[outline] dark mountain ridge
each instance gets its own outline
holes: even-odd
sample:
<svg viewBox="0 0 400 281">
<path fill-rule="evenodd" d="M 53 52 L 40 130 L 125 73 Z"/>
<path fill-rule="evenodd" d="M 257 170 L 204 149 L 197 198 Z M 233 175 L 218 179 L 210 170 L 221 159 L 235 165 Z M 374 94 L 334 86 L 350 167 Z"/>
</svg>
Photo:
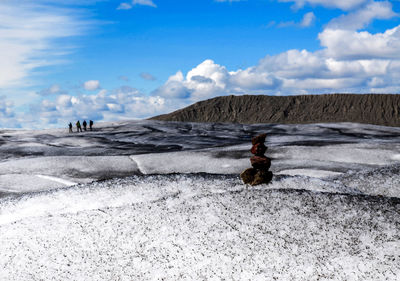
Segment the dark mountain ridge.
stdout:
<svg viewBox="0 0 400 281">
<path fill-rule="evenodd" d="M 279 96 L 253 95 L 233 96 L 223 96 L 201 101 L 187 107 L 168 114 L 161 115 L 149 118 L 153 120 L 170 121 L 193 122 L 213 122 L 236 123 L 250 124 L 259 123 L 272 123 L 293 124 L 316 123 L 349 122 L 363 123 L 388 126 L 400 126 L 400 95 L 396 94 L 325 94 L 319 95 Z"/>
</svg>

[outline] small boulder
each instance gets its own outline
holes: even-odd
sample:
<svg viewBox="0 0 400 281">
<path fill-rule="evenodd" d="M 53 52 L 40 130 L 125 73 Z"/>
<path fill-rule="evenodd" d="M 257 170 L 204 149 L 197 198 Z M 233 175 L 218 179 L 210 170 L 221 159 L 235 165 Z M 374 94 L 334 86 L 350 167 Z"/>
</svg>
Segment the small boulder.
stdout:
<svg viewBox="0 0 400 281">
<path fill-rule="evenodd" d="M 252 144 L 251 153 L 255 155 L 250 158 L 252 168 L 247 169 L 240 174 L 241 179 L 245 184 L 256 185 L 265 183 L 269 183 L 272 179 L 273 175 L 272 172 L 268 171 L 271 165 L 271 159 L 264 155 L 267 149 L 267 148 L 264 144 L 266 138 L 266 134 L 262 134 L 252 138 Z"/>
<path fill-rule="evenodd" d="M 271 159 L 265 156 L 252 156 L 250 159 L 252 167 L 256 169 L 268 170 L 270 168 L 271 164 Z"/>
<path fill-rule="evenodd" d="M 252 168 L 248 168 L 240 174 L 240 176 L 242 180 L 245 184 L 249 184 L 253 186 L 265 183 L 269 183 L 272 180 L 273 174 L 272 172 L 264 170 L 259 170 Z"/>
<path fill-rule="evenodd" d="M 245 184 L 251 184 L 253 182 L 255 174 L 257 173 L 257 170 L 253 168 L 248 168 L 240 174 L 240 176 L 242 180 Z"/>
<path fill-rule="evenodd" d="M 272 180 L 273 176 L 273 173 L 270 171 L 262 170 L 258 170 L 256 174 L 255 173 L 253 181 L 249 184 L 253 185 L 257 185 L 265 183 L 267 184 L 268 183 Z"/>
<path fill-rule="evenodd" d="M 254 145 L 260 143 L 264 144 L 266 137 L 267 134 L 263 133 L 265 134 L 262 134 L 253 138 L 252 139 L 252 145 Z"/>
<path fill-rule="evenodd" d="M 251 153 L 257 156 L 263 156 L 265 153 L 267 149 L 267 147 L 262 143 L 258 143 L 254 145 L 253 145 L 251 149 Z"/>
</svg>

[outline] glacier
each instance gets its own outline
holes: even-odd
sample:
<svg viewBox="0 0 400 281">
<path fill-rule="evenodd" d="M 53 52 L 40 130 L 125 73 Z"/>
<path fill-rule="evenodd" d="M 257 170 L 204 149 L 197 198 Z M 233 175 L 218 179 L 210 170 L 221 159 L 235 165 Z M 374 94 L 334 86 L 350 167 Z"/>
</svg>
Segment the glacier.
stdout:
<svg viewBox="0 0 400 281">
<path fill-rule="evenodd" d="M 400 273 L 400 128 L 350 123 L 293 125 L 263 124 L 246 125 L 234 124 L 162 122 L 158 121 L 125 121 L 99 124 L 93 132 L 68 134 L 67 129 L 53 129 L 33 131 L 19 130 L 1 130 L 0 135 L 0 280 L 175 280 L 179 279 L 234 280 L 396 280 Z M 242 184 L 238 174 L 250 165 L 251 136 L 267 132 L 267 155 L 272 158 L 271 170 L 276 174 L 271 184 L 252 187 Z"/>
</svg>

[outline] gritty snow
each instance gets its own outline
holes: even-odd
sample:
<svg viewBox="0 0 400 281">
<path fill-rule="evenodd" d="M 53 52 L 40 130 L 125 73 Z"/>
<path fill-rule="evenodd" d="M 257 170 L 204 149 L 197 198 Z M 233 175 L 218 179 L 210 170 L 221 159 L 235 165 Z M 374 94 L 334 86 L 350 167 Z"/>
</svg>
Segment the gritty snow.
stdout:
<svg viewBox="0 0 400 281">
<path fill-rule="evenodd" d="M 374 197 L 350 194 L 327 193 L 292 189 L 272 189 L 265 186 L 250 189 L 242 185 L 237 178 L 220 176 L 182 175 L 166 176 L 162 175 L 111 180 L 79 187 L 35 194 L 26 197 L 10 199 L 2 204 L 2 216 L 9 219 L 1 221 L 0 268 L 0 280 L 175 280 L 179 279 L 282 280 L 395 280 L 400 272 L 400 215 L 400 200 L 396 198 Z M 275 187 L 287 179 L 282 178 L 274 183 Z"/>
<path fill-rule="evenodd" d="M 68 134 L 66 130 L 24 131 L 0 131 L 0 280 L 259 280 L 397 280 L 400 272 L 400 128 L 345 123 L 333 124 L 286 125 L 264 124 L 251 125 L 176 123 L 138 121 L 101 124 L 93 132 Z M 250 165 L 250 137 L 262 132 L 267 132 L 267 155 L 272 158 L 272 170 L 276 176 L 270 184 L 251 187 L 242 184 L 237 174 Z"/>
</svg>

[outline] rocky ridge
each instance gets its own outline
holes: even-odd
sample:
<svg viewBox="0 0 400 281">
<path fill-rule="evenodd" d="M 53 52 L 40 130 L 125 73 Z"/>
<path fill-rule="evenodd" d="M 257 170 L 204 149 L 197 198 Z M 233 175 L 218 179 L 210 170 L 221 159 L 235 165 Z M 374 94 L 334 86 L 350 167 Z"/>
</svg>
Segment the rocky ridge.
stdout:
<svg viewBox="0 0 400 281">
<path fill-rule="evenodd" d="M 156 116 L 151 118 L 153 120 L 191 122 L 208 122 L 241 123 L 245 124 L 264 123 L 298 124 L 313 123 L 350 122 L 371 124 L 389 126 L 400 126 L 400 95 L 396 94 L 324 94 L 319 95 L 279 96 L 253 95 L 231 96 L 226 96 L 218 97 L 198 102 L 192 105 L 168 114 Z"/>
</svg>

